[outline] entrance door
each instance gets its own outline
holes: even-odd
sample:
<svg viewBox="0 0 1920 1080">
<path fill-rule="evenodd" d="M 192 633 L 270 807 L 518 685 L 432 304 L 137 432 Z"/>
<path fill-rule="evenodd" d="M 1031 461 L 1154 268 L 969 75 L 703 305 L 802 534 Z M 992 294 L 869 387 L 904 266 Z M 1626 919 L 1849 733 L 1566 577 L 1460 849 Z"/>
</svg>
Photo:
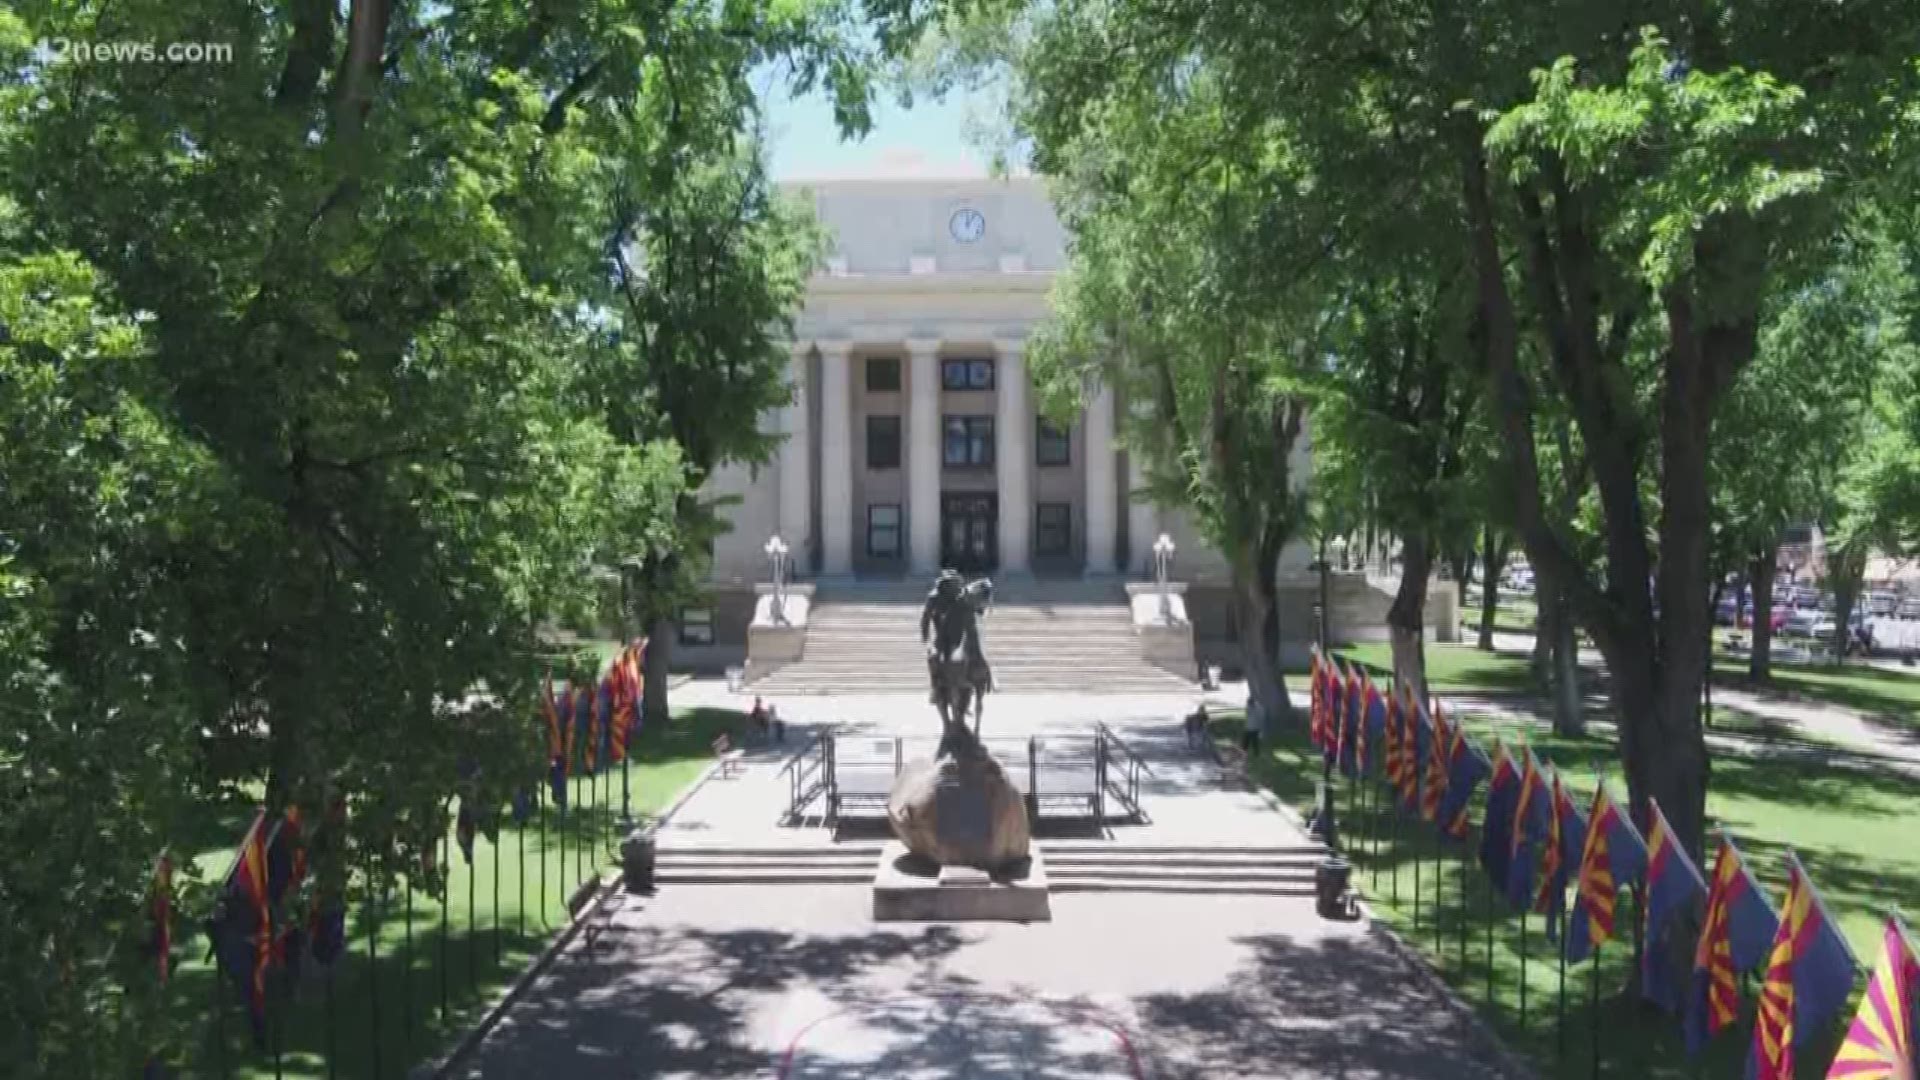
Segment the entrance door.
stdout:
<svg viewBox="0 0 1920 1080">
<path fill-rule="evenodd" d="M 941 566 L 971 573 L 981 573 L 993 570 L 997 564 L 997 496 L 992 493 L 945 493 L 942 497 L 941 523 L 942 543 Z"/>
</svg>

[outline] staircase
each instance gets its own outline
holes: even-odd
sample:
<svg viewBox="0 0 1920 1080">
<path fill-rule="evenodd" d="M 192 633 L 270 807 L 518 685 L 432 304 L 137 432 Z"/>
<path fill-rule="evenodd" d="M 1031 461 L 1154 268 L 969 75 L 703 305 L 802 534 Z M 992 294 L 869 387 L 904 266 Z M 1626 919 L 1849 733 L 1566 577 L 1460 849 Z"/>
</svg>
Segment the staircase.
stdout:
<svg viewBox="0 0 1920 1080">
<path fill-rule="evenodd" d="M 1315 866 L 1324 855 L 1324 847 L 1306 844 L 1280 847 L 1182 846 L 1131 845 L 1101 841 L 1048 841 L 1039 843 L 1051 891 L 1313 896 Z M 658 852 L 654 878 L 662 885 L 864 885 L 872 882 L 883 845 L 872 842 L 751 848 L 705 845 L 664 847 Z"/>
<path fill-rule="evenodd" d="M 1040 581 L 997 586 L 995 602 L 982 623 L 983 643 L 995 673 L 997 693 L 1145 693 L 1190 691 L 1194 683 L 1150 664 L 1143 656 L 1128 607 L 1116 582 Z M 755 692 L 764 694 L 926 692 L 928 683 L 918 623 L 925 595 L 924 585 L 890 582 L 819 584 L 809 618 L 803 658 L 752 681 Z"/>
</svg>

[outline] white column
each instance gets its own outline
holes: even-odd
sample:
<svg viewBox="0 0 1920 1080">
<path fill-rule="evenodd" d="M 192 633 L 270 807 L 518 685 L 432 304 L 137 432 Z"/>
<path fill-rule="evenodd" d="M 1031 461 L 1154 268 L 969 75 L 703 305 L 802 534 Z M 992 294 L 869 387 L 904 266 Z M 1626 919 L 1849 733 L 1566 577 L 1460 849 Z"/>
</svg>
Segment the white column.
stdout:
<svg viewBox="0 0 1920 1080">
<path fill-rule="evenodd" d="M 1114 444 L 1114 396 L 1110 387 L 1102 382 L 1086 410 L 1083 429 L 1086 533 L 1085 572 L 1089 574 L 1109 574 L 1115 571 L 1117 538 L 1116 465 Z"/>
<path fill-rule="evenodd" d="M 821 534 L 823 545 L 823 574 L 846 575 L 852 573 L 852 447 L 849 344 L 843 343 L 821 343 L 822 440 L 821 489 Z"/>
<path fill-rule="evenodd" d="M 812 347 L 810 343 L 795 343 L 792 349 L 790 371 L 793 399 L 784 409 L 781 429 L 786 437 L 779 450 L 780 483 L 778 529 L 793 555 L 795 565 L 811 568 L 806 555 L 811 549 L 811 520 L 812 490 L 807 369 Z"/>
<path fill-rule="evenodd" d="M 1140 452 L 1136 450 L 1129 450 L 1128 487 L 1128 528 L 1129 542 L 1128 573 L 1137 576 L 1149 574 L 1152 569 L 1151 547 L 1157 537 L 1158 513 L 1151 503 L 1137 501 L 1137 493 L 1147 485 Z"/>
<path fill-rule="evenodd" d="M 1035 421 L 1029 406 L 1029 392 L 1023 342 L 998 342 L 997 382 L 998 398 L 996 419 L 999 534 L 999 566 L 1002 571 L 1016 573 L 1028 571 L 1031 540 L 1030 522 L 1032 510 L 1029 480 L 1032 463 L 1031 439 Z"/>
<path fill-rule="evenodd" d="M 939 403 L 941 386 L 937 341 L 920 339 L 909 341 L 907 438 L 909 445 L 907 453 L 908 475 L 907 516 L 911 570 L 916 574 L 927 574 L 938 570 L 940 530 L 939 509 L 942 435 Z"/>
</svg>

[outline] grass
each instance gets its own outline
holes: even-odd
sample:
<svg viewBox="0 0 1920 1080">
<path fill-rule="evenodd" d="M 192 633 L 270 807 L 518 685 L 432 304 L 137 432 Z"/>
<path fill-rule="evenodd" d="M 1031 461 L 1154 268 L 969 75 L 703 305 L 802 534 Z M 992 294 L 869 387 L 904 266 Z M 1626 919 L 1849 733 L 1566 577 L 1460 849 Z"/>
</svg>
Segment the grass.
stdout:
<svg viewBox="0 0 1920 1080">
<path fill-rule="evenodd" d="M 1554 949 L 1543 937 L 1541 919 L 1531 917 L 1523 940 L 1521 918 L 1488 896 L 1485 876 L 1464 845 L 1441 846 L 1430 830 L 1351 800 L 1351 786 L 1339 779 L 1337 803 L 1344 847 L 1356 863 L 1356 883 L 1367 892 L 1377 915 L 1418 948 L 1514 1049 L 1550 1078 L 1588 1077 L 1597 1034 L 1608 1076 L 1662 1078 L 1740 1076 L 1750 1036 L 1750 1020 L 1715 1041 L 1697 1067 L 1685 1055 L 1679 1021 L 1644 1004 L 1637 993 L 1622 993 L 1633 971 L 1630 900 L 1622 899 L 1621 942 L 1603 949 L 1598 977 L 1601 996 L 1597 1011 L 1589 1006 L 1591 963 L 1568 971 L 1565 1027 L 1557 1024 L 1560 984 Z M 1776 906 L 1784 890 L 1784 853 L 1795 849 L 1863 964 L 1876 960 L 1878 927 L 1886 909 L 1920 899 L 1920 850 L 1909 839 L 1920 818 L 1915 802 L 1920 786 L 1897 774 L 1840 767 L 1805 755 L 1792 757 L 1720 757 L 1715 760 L 1708 815 L 1736 837 Z M 1625 797 L 1612 742 L 1596 738 L 1564 739 L 1532 725 L 1523 733 L 1514 722 L 1468 715 L 1460 717 L 1483 744 L 1497 733 L 1512 743 L 1522 738 L 1559 768 L 1584 808 L 1597 778 L 1606 775 L 1616 797 Z M 1287 730 L 1250 765 L 1252 776 L 1295 807 L 1310 808 L 1320 773 L 1319 757 L 1299 734 Z M 1818 1033 L 1800 1052 L 1806 1076 L 1823 1075 L 1839 1036 L 1838 1030 Z M 1240 720 L 1226 714 L 1216 723 L 1219 738 L 1237 740 Z M 1483 784 L 1470 817 L 1480 821 Z M 1413 900 L 1416 874 L 1422 899 Z"/>
<path fill-rule="evenodd" d="M 1534 631 L 1538 613 L 1534 602 L 1527 599 L 1512 599 L 1504 589 L 1495 611 L 1494 629 L 1499 632 L 1529 634 Z M 1464 631 L 1470 635 L 1477 635 L 1483 609 L 1480 603 L 1463 601 L 1459 609 Z"/>
<path fill-rule="evenodd" d="M 1859 663 L 1841 666 L 1784 664 L 1776 661 L 1771 665 L 1772 689 L 1792 692 L 1815 700 L 1847 707 L 1920 732 L 1920 668 L 1913 673 L 1891 671 Z M 1715 661 L 1716 681 L 1746 688 L 1747 661 L 1721 658 Z"/>
<path fill-rule="evenodd" d="M 1815 701 L 1849 708 L 1920 733 L 1920 669 L 1910 673 L 1857 664 L 1843 666 L 1772 663 L 1772 686 L 1754 688 L 1746 679 L 1747 665 L 1744 657 L 1719 656 L 1714 663 L 1715 684 L 1764 693 L 1785 691 Z M 1453 693 L 1507 693 L 1535 691 L 1526 656 L 1488 653 L 1467 645 L 1428 645 L 1426 649 L 1427 675 L 1432 690 Z M 1336 654 L 1368 667 L 1376 677 L 1392 669 L 1391 647 L 1384 642 L 1359 644 L 1336 649 Z"/>
<path fill-rule="evenodd" d="M 1430 688 L 1435 691 L 1461 693 L 1506 693 L 1530 691 L 1536 689 L 1525 657 L 1485 652 L 1471 646 L 1430 645 L 1425 650 L 1426 672 Z M 1390 644 L 1376 641 L 1334 649 L 1335 654 L 1367 667 L 1377 680 L 1393 666 Z"/>
<path fill-rule="evenodd" d="M 448 837 L 446 904 L 423 888 L 401 891 L 369 904 L 358 875 L 350 885 L 349 951 L 328 970 L 309 970 L 293 981 L 270 975 L 269 1046 L 280 1049 L 279 1075 L 290 1077 L 374 1077 L 405 1075 L 410 1068 L 443 1052 L 567 922 L 566 902 L 576 886 L 618 861 L 621 771 L 603 769 L 598 778 L 572 777 L 564 830 L 559 810 L 547 806 L 518 829 L 505 814 L 496 843 L 477 837 L 471 866 Z M 181 1075 L 267 1077 L 277 1074 L 273 1055 L 254 1049 L 243 1002 L 231 979 L 218 979 L 204 956 L 205 938 L 194 933 L 167 989 L 170 1004 L 194 1040 L 177 1053 Z M 721 730 L 738 735 L 746 717 L 737 711 L 697 709 L 678 712 L 670 725 L 643 728 L 633 739 L 627 773 L 632 812 L 640 819 L 656 815 L 693 781 L 711 760 L 710 741 Z M 209 807 L 201 835 L 209 844 L 198 860 L 209 878 L 224 873 L 253 809 L 238 800 Z"/>
</svg>

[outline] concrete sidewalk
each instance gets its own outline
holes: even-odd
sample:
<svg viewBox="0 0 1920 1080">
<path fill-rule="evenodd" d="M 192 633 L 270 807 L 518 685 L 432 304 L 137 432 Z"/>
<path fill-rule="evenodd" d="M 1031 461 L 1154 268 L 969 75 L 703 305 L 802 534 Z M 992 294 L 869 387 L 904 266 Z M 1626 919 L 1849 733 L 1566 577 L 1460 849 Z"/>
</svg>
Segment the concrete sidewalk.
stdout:
<svg viewBox="0 0 1920 1080">
<path fill-rule="evenodd" d="M 1308 896 L 1056 892 L 1047 923 L 874 924 L 867 885 L 811 884 L 669 885 L 656 895 L 619 897 L 596 944 L 577 941 L 535 983 L 456 1075 L 471 1077 L 620 1077 L 1057 1078 L 1061 1080 L 1378 1077 L 1462 1078 L 1513 1076 L 1492 1037 L 1368 923 L 1322 921 Z M 1098 718 L 1114 724 L 1156 772 L 1144 793 L 1153 841 L 1304 845 L 1299 827 L 1252 792 L 1226 787 L 1216 765 L 1186 747 L 1178 722 L 1192 700 L 1137 702 L 1120 710 L 1104 699 Z M 663 843 L 759 844 L 780 833 L 767 816 L 785 807 L 778 749 L 752 755 L 742 776 L 708 781 L 668 827 Z M 1002 735 L 1023 727 L 1086 731 L 1095 718 L 1058 704 L 999 699 Z M 925 724 L 926 702 L 897 697 L 858 708 L 821 698 L 823 708 L 874 726 Z"/>
</svg>

